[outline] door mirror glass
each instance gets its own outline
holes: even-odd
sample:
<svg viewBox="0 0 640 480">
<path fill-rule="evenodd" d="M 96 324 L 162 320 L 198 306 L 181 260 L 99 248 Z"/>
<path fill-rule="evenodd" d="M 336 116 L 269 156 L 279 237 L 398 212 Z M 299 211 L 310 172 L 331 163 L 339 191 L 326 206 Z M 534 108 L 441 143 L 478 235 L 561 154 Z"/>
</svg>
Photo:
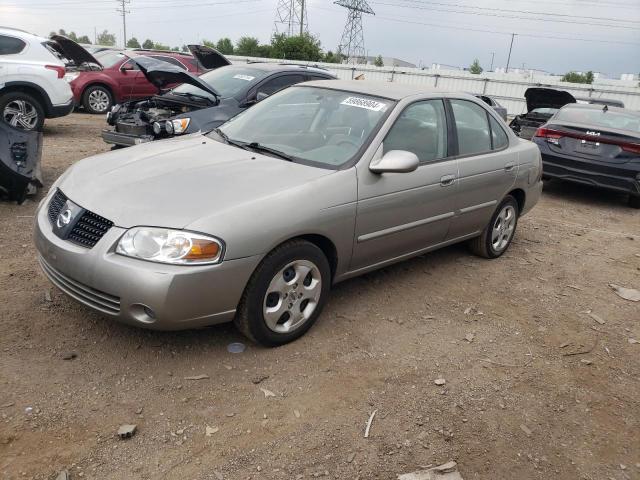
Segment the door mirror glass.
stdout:
<svg viewBox="0 0 640 480">
<path fill-rule="evenodd" d="M 255 100 L 256 103 L 261 101 L 265 99 L 270 95 L 266 93 L 261 91 L 257 93 Z"/>
<path fill-rule="evenodd" d="M 132 62 L 128 61 L 128 62 L 123 63 L 120 68 L 121 71 L 124 72 L 134 70 L 134 67 Z"/>
<path fill-rule="evenodd" d="M 412 152 L 400 150 L 391 150 L 386 153 L 378 160 L 371 163 L 369 167 L 370 171 L 374 173 L 403 173 L 415 171 L 419 164 L 419 160 L 416 154 Z"/>
</svg>

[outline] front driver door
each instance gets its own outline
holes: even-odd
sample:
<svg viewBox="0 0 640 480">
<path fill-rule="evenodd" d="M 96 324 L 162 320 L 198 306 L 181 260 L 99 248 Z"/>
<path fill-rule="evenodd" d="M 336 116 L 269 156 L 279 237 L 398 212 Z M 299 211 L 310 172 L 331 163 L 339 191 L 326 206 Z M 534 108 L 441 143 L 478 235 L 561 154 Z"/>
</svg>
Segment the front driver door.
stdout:
<svg viewBox="0 0 640 480">
<path fill-rule="evenodd" d="M 358 165 L 358 201 L 354 250 L 350 270 L 355 271 L 416 252 L 438 244 L 445 240 L 453 216 L 457 189 L 458 169 L 457 160 L 449 157 L 449 138 L 444 104 L 441 99 L 414 102 L 407 106 L 397 118 L 385 138 L 376 155 L 381 155 L 392 150 L 403 150 L 415 153 L 420 161 L 419 167 L 414 172 L 376 174 L 369 171 L 368 165 Z"/>
</svg>

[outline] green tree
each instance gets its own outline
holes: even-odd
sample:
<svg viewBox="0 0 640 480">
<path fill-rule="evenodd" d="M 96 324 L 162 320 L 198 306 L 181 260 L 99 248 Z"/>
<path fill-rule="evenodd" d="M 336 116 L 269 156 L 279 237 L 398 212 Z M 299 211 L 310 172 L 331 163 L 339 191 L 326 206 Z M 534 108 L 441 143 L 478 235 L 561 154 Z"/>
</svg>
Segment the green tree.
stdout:
<svg viewBox="0 0 640 480">
<path fill-rule="evenodd" d="M 234 47 L 232 41 L 227 37 L 218 40 L 218 41 L 215 48 L 221 53 L 227 55 L 233 54 L 234 52 Z"/>
<path fill-rule="evenodd" d="M 373 63 L 375 66 L 380 67 L 384 67 L 384 63 L 383 59 L 381 55 L 378 55 L 375 59 Z"/>
<path fill-rule="evenodd" d="M 104 32 L 98 34 L 97 39 L 97 44 L 100 45 L 109 46 L 113 46 L 116 44 L 116 40 L 115 35 L 110 33 L 106 30 L 102 31 Z"/>
<path fill-rule="evenodd" d="M 129 48 L 141 48 L 141 46 L 139 42 L 136 37 L 131 37 L 127 42 L 126 47 Z"/>
<path fill-rule="evenodd" d="M 143 49 L 150 50 L 154 48 L 154 43 L 152 40 L 148 39 L 147 39 L 143 42 L 142 47 Z"/>
<path fill-rule="evenodd" d="M 282 33 L 274 36 L 271 43 L 271 54 L 272 58 L 280 58 L 293 60 L 314 61 L 321 61 L 323 58 L 320 41 L 308 33 L 306 33 L 301 36 L 288 37 Z"/>
<path fill-rule="evenodd" d="M 72 31 L 68 33 L 67 37 L 72 40 L 76 42 L 78 41 L 78 38 L 75 32 Z"/>
<path fill-rule="evenodd" d="M 207 47 L 214 48 L 216 48 L 216 46 L 215 42 L 205 39 L 203 39 L 202 42 L 203 45 Z"/>
<path fill-rule="evenodd" d="M 170 50 L 170 46 L 157 42 L 158 43 L 154 43 L 153 49 L 158 50 L 163 50 L 167 51 Z"/>
<path fill-rule="evenodd" d="M 561 81 L 573 83 L 590 84 L 594 81 L 594 74 L 590 71 L 585 74 L 578 73 L 571 70 L 562 77 Z"/>
<path fill-rule="evenodd" d="M 244 36 L 237 41 L 234 51 L 237 55 L 250 56 L 257 56 L 258 52 L 259 42 L 257 38 Z"/>
<path fill-rule="evenodd" d="M 185 52 L 189 52 L 188 47 L 187 45 L 182 45 L 181 50 L 181 51 L 187 53 Z"/>
<path fill-rule="evenodd" d="M 176 46 L 174 47 L 172 47 L 171 50 L 173 51 L 180 52 L 180 47 Z"/>
<path fill-rule="evenodd" d="M 478 59 L 476 58 L 473 62 L 469 68 L 469 72 L 473 74 L 480 74 L 483 72 L 483 68 L 482 68 Z"/>
<path fill-rule="evenodd" d="M 257 52 L 257 56 L 263 58 L 271 58 L 272 56 L 272 46 L 268 44 L 263 44 L 258 46 Z"/>
<path fill-rule="evenodd" d="M 90 39 L 87 35 L 83 35 L 79 37 L 78 36 L 77 42 L 83 44 L 90 44 L 92 43 Z"/>
</svg>

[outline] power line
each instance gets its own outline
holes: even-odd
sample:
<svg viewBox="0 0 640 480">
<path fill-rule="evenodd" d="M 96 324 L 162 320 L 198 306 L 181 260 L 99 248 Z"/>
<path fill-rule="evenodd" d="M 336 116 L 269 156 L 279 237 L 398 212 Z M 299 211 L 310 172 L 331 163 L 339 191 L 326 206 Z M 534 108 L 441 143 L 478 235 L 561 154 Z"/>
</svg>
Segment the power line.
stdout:
<svg viewBox="0 0 640 480">
<path fill-rule="evenodd" d="M 433 7 L 410 5 L 405 5 L 394 3 L 381 2 L 377 1 L 370 2 L 373 4 L 412 9 L 454 13 L 460 14 L 504 18 L 519 19 L 531 21 L 538 21 L 560 23 L 576 25 L 580 25 L 601 26 L 611 28 L 620 28 L 638 30 L 638 26 L 617 25 L 588 22 L 580 22 L 558 19 L 547 19 L 535 18 L 511 15 L 501 15 L 496 13 L 470 12 Z M 412 1 L 410 0 L 399 0 L 402 1 Z"/>
<path fill-rule="evenodd" d="M 130 3 L 131 0 L 116 0 L 121 4 L 121 8 L 115 10 L 120 13 L 122 17 L 123 25 L 123 47 L 126 47 L 127 42 L 126 27 L 126 14 L 131 12 L 130 11 L 126 9 L 126 5 Z"/>
</svg>

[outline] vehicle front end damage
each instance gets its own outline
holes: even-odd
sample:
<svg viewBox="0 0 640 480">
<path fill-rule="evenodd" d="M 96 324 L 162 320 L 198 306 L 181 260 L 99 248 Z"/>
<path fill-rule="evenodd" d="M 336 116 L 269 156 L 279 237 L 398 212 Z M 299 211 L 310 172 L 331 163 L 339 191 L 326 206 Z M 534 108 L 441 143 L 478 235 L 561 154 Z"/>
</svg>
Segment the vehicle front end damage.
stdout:
<svg viewBox="0 0 640 480">
<path fill-rule="evenodd" d="M 42 187 L 42 180 L 40 167 L 42 144 L 42 133 L 33 131 L 19 130 L 0 122 L 0 196 L 21 203 L 25 200 L 27 195 L 36 193 L 38 187 Z"/>
<path fill-rule="evenodd" d="M 213 87 L 196 76 L 172 64 L 145 56 L 137 56 L 131 58 L 145 76 L 149 82 L 158 88 L 158 95 L 145 99 L 126 102 L 114 106 L 107 116 L 107 123 L 115 128 L 103 130 L 102 137 L 105 142 L 117 146 L 130 146 L 144 143 L 154 140 L 197 131 L 197 127 L 188 131 L 191 121 L 188 113 L 218 105 L 220 96 Z M 229 64 L 228 60 L 216 51 L 207 47 L 197 46 L 190 46 L 191 51 L 206 68 L 216 68 Z M 203 94 L 182 94 L 171 91 L 164 93 L 170 86 L 189 84 L 198 88 Z"/>
<path fill-rule="evenodd" d="M 509 124 L 510 128 L 520 137 L 529 140 L 533 138 L 537 129 L 544 124 L 561 108 L 565 105 L 571 103 L 576 103 L 576 99 L 568 92 L 547 88 L 528 88 L 525 93 L 527 112 L 521 115 L 517 115 Z"/>
</svg>

